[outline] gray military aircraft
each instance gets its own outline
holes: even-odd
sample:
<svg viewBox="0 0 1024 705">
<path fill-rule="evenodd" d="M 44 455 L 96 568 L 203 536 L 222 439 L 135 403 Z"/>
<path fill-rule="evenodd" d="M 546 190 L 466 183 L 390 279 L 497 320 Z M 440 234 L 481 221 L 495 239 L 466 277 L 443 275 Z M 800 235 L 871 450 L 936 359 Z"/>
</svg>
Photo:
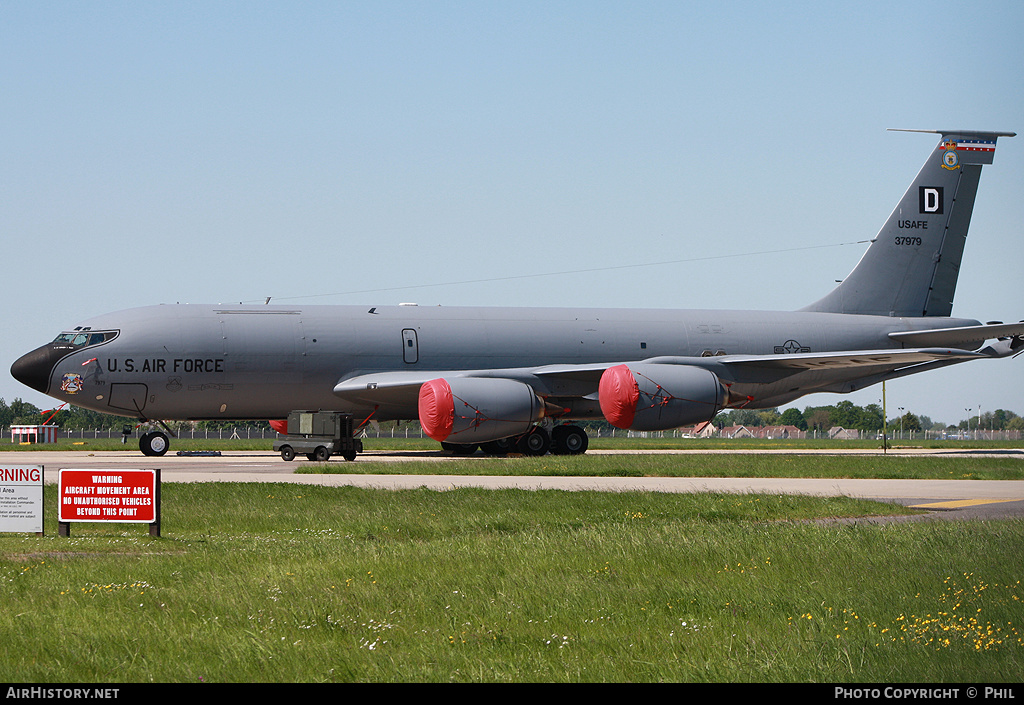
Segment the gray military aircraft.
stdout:
<svg viewBox="0 0 1024 705">
<path fill-rule="evenodd" d="M 1024 323 L 1004 324 L 949 317 L 982 165 L 991 164 L 997 139 L 1016 133 L 944 130 L 934 150 L 852 273 L 822 299 L 794 312 L 641 309 L 487 308 L 392 306 L 164 305 L 132 309 L 93 318 L 18 359 L 10 369 L 14 377 L 31 388 L 80 407 L 153 421 L 220 419 L 263 419 L 278 427 L 292 410 L 350 411 L 358 421 L 418 419 L 426 433 L 453 452 L 505 452 L 577 454 L 587 450 L 587 434 L 571 421 L 603 418 L 623 429 L 660 430 L 710 421 L 722 408 L 773 408 L 814 392 L 851 392 L 876 383 L 966 361 L 1011 356 L 1024 349 Z M 147 455 L 163 455 L 169 446 L 168 434 L 155 429 L 140 437 L 140 449 Z"/>
</svg>

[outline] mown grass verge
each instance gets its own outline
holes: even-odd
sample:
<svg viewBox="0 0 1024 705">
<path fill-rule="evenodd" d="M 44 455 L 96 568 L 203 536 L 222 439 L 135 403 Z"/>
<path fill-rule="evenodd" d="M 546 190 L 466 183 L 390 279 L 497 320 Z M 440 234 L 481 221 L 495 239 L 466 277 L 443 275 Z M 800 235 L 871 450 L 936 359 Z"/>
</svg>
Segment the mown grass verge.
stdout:
<svg viewBox="0 0 1024 705">
<path fill-rule="evenodd" d="M 1020 629 L 1024 536 L 1023 522 L 852 525 L 813 519 L 906 512 L 902 508 L 847 498 L 500 490 L 396 491 L 301 486 L 292 484 L 164 484 L 162 538 L 149 538 L 144 528 L 121 525 L 75 524 L 72 538 L 57 537 L 50 516 L 46 536 L 0 535 L 0 668 L 10 682 L 602 681 L 837 682 L 1017 682 L 1024 666 L 1024 646 Z M 46 487 L 48 508 L 55 502 L 54 487 Z"/>
<path fill-rule="evenodd" d="M 983 479 L 1015 480 L 1024 479 L 1024 460 L 1019 458 L 938 456 L 908 457 L 821 455 L 731 454 L 623 454 L 609 455 L 588 454 L 580 456 L 565 456 L 447 459 L 442 462 L 405 461 L 374 461 L 372 455 L 360 456 L 355 463 L 335 458 L 326 463 L 299 465 L 295 471 L 302 474 L 335 474 L 494 475 L 610 477 L 783 477 L 816 478 Z"/>
</svg>

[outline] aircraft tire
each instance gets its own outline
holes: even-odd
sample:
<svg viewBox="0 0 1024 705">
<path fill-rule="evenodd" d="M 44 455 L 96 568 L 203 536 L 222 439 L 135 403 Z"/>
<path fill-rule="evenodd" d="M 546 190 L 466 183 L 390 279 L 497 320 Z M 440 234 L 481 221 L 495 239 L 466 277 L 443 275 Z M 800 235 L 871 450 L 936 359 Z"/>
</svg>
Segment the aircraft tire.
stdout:
<svg viewBox="0 0 1024 705">
<path fill-rule="evenodd" d="M 589 438 L 585 430 L 575 425 L 565 425 L 555 427 L 552 433 L 552 453 L 558 455 L 576 455 L 585 453 L 589 445 Z"/>
<path fill-rule="evenodd" d="M 514 448 L 514 444 L 510 438 L 505 438 L 481 444 L 480 448 L 486 455 L 494 457 L 503 457 L 508 455 Z"/>
<path fill-rule="evenodd" d="M 281 447 L 280 452 L 281 456 L 284 461 L 290 461 L 294 460 L 296 454 L 294 450 L 291 446 L 286 445 Z"/>
<path fill-rule="evenodd" d="M 462 444 L 441 442 L 442 449 L 443 449 L 457 456 L 468 456 L 474 454 L 478 448 L 478 444 Z"/>
<path fill-rule="evenodd" d="M 169 448 L 170 444 L 167 435 L 162 432 L 156 431 L 144 433 L 140 438 L 139 443 L 140 450 L 145 456 L 154 457 L 163 456 Z"/>
<path fill-rule="evenodd" d="M 551 444 L 550 436 L 543 428 L 536 426 L 530 431 L 519 437 L 516 442 L 516 450 L 526 456 L 541 456 L 547 453 Z"/>
</svg>

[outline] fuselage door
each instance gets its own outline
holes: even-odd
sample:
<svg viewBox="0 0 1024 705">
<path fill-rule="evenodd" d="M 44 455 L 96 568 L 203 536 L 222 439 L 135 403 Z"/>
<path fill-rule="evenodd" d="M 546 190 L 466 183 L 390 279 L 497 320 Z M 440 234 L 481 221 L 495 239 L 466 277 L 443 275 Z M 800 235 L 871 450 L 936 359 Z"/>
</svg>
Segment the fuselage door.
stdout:
<svg viewBox="0 0 1024 705">
<path fill-rule="evenodd" d="M 417 334 L 414 329 L 403 329 L 402 333 L 403 355 L 404 362 L 408 364 L 415 364 L 418 360 L 418 343 Z"/>
<path fill-rule="evenodd" d="M 148 388 L 146 384 L 138 383 L 111 383 L 108 404 L 111 408 L 123 411 L 127 411 L 140 416 L 147 404 Z"/>
</svg>

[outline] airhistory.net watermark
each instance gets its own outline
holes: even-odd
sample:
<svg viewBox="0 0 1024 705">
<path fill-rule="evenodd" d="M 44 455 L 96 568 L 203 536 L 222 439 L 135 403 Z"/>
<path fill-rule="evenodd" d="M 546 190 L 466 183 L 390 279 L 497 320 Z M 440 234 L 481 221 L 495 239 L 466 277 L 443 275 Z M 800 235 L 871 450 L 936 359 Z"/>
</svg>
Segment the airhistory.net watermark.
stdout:
<svg viewBox="0 0 1024 705">
<path fill-rule="evenodd" d="M 19 687 L 11 686 L 6 689 L 5 697 L 9 699 L 50 699 L 59 700 L 66 699 L 70 700 L 93 699 L 118 699 L 120 688 L 103 688 L 95 687 L 79 688 L 57 687 Z"/>
</svg>

